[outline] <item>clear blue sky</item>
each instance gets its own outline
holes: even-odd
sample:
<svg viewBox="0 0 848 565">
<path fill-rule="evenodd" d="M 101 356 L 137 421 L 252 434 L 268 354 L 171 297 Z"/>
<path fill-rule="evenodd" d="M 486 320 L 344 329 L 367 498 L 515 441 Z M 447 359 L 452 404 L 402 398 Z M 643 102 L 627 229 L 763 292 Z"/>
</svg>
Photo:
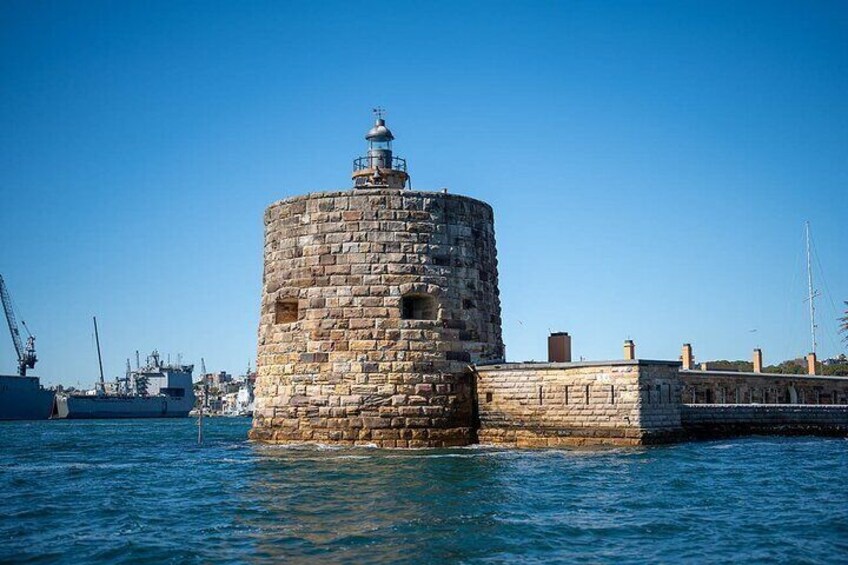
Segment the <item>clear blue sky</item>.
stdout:
<svg viewBox="0 0 848 565">
<path fill-rule="evenodd" d="M 39 370 L 47 383 L 91 384 L 97 372 L 90 317 L 98 315 L 108 378 L 122 372 L 125 357 L 153 349 L 237 373 L 255 356 L 262 262 L 262 213 L 269 202 L 306 191 L 348 188 L 351 160 L 363 152 L 372 106 L 383 105 L 417 189 L 448 189 L 485 200 L 495 208 L 505 340 L 510 360 L 543 359 L 548 330 L 571 331 L 576 355 L 591 359 L 619 358 L 623 339 L 634 338 L 641 358 L 678 358 L 681 342 L 692 341 L 697 359 L 749 358 L 752 347 L 763 347 L 767 363 L 802 355 L 810 348 L 803 267 L 803 221 L 810 219 L 824 278 L 819 277 L 820 353 L 827 357 L 845 350 L 836 331 L 838 310 L 848 295 L 848 8 L 846 2 L 362 2 L 46 2 L 5 0 L 0 6 L 0 224 L 3 228 L 0 265 L 21 314 L 38 338 Z M 0 371 L 12 372 L 16 363 L 5 329 L 0 336 Z"/>
</svg>

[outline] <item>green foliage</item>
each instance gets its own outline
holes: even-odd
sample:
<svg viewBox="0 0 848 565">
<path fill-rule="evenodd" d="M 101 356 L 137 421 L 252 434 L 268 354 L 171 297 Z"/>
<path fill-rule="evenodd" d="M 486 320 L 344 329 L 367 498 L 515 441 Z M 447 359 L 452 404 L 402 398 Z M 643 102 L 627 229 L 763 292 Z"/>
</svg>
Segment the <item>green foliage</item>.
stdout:
<svg viewBox="0 0 848 565">
<path fill-rule="evenodd" d="M 794 374 L 806 374 L 806 359 L 793 359 L 795 360 L 785 361 L 777 365 L 770 365 L 763 368 L 763 373 Z"/>
<path fill-rule="evenodd" d="M 708 365 L 709 370 L 740 372 L 749 372 L 753 371 L 753 365 L 751 362 L 739 360 L 732 361 L 728 360 L 719 360 L 708 362 Z"/>
<path fill-rule="evenodd" d="M 839 363 L 841 364 L 825 365 L 822 368 L 822 374 L 832 376 L 848 376 L 848 363 Z"/>
</svg>

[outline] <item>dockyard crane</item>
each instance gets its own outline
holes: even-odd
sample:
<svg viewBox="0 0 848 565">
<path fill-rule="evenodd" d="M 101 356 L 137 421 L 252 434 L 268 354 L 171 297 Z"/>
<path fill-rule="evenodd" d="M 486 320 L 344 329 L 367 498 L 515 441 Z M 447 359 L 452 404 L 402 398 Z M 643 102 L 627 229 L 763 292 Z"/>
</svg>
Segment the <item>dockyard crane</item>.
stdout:
<svg viewBox="0 0 848 565">
<path fill-rule="evenodd" d="M 18 374 L 25 377 L 27 369 L 33 369 L 37 361 L 35 349 L 35 338 L 29 331 L 23 319 L 21 322 L 27 334 L 26 346 L 23 345 L 12 305 L 11 298 L 2 275 L 0 275 L 0 295 L 5 313 L 6 318 L 18 359 Z"/>
</svg>

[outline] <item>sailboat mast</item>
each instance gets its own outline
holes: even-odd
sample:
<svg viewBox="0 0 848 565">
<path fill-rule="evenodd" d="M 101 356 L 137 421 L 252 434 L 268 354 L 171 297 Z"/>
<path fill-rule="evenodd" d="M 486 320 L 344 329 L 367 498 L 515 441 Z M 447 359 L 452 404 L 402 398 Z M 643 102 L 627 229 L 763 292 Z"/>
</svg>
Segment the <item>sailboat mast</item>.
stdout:
<svg viewBox="0 0 848 565">
<path fill-rule="evenodd" d="M 815 308 L 814 299 L 816 295 L 814 291 L 813 284 L 811 261 L 810 224 L 807 220 L 805 224 L 806 230 L 806 247 L 807 263 L 808 285 L 808 295 L 810 318 L 810 324 L 812 348 L 811 352 L 815 354 L 817 349 L 815 314 Z"/>
</svg>

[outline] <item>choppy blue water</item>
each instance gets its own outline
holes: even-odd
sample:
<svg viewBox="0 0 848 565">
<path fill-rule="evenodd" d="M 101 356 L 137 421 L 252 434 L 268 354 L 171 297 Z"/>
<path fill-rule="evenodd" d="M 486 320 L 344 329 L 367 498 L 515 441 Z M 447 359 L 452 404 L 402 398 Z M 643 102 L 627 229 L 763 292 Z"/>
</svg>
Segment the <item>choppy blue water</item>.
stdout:
<svg viewBox="0 0 848 565">
<path fill-rule="evenodd" d="M 411 451 L 261 447 L 245 441 L 249 420 L 208 419 L 206 446 L 197 447 L 194 420 L 0 423 L 0 561 L 23 563 L 214 563 L 257 562 L 443 563 L 691 561 L 848 562 L 848 440 L 814 438 L 750 438 L 640 449 L 518 451 L 479 448 Z"/>
</svg>

